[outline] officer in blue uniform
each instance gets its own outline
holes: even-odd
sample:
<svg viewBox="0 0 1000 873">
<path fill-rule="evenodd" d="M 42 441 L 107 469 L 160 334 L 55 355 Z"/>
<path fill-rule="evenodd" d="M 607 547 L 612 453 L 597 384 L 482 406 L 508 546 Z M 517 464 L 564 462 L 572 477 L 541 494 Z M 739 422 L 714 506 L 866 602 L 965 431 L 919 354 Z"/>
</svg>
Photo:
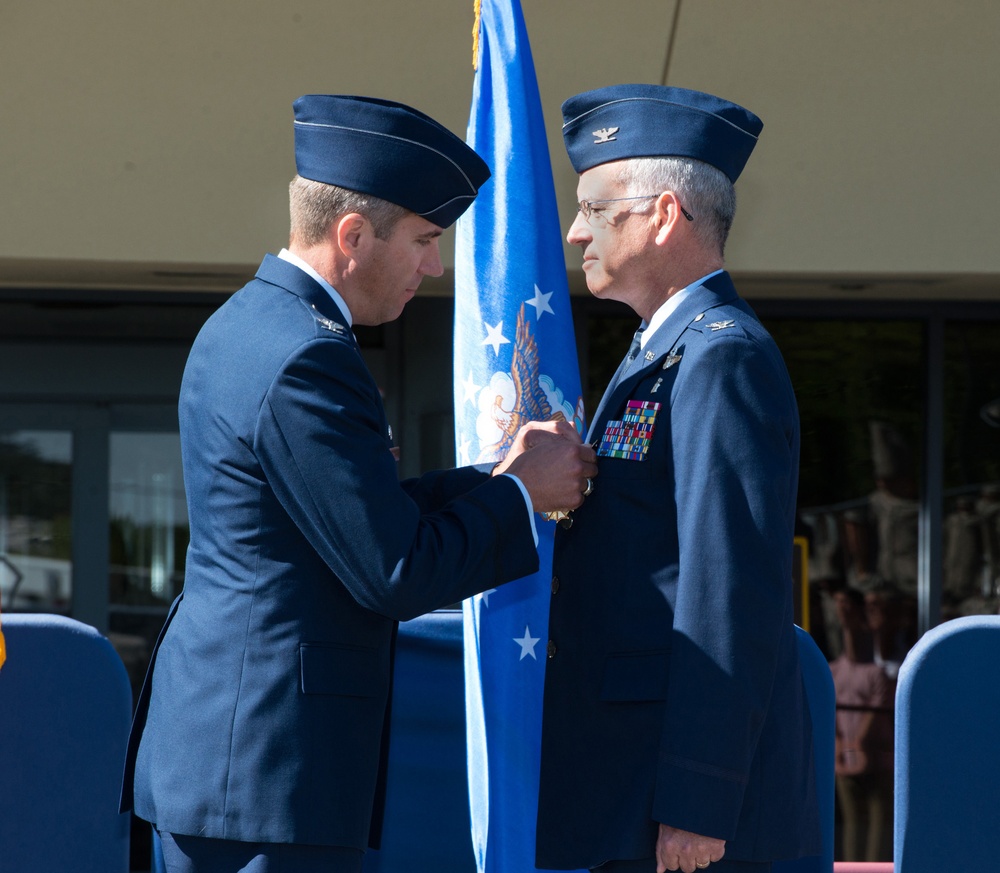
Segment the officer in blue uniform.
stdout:
<svg viewBox="0 0 1000 873">
<path fill-rule="evenodd" d="M 650 873 L 667 870 L 764 871 L 775 861 L 820 853 L 809 717 L 794 634 L 791 567 L 800 429 L 795 397 L 779 350 L 724 271 L 723 249 L 735 209 L 734 184 L 756 143 L 763 124 L 752 112 L 708 94 L 670 87 L 625 84 L 580 94 L 563 104 L 565 145 L 578 176 L 579 209 L 567 239 L 581 248 L 588 287 L 597 298 L 624 301 L 642 318 L 641 330 L 595 412 L 589 438 L 598 449 L 599 477 L 590 496 L 556 535 L 545 690 L 536 864 L 545 869 L 597 868 L 604 873 Z"/>
<path fill-rule="evenodd" d="M 360 870 L 365 847 L 378 841 L 395 624 L 536 570 L 532 512 L 579 504 L 595 468 L 592 452 L 566 423 L 523 430 L 504 465 L 493 471 L 474 468 L 440 472 L 400 483 L 379 391 L 361 356 L 351 324 L 375 325 L 397 318 L 425 275 L 442 274 L 438 238 L 472 202 L 490 172 L 475 152 L 434 120 L 402 104 L 360 97 L 309 94 L 294 103 L 296 176 L 290 187 L 292 231 L 288 249 L 264 259 L 255 278 L 211 316 L 193 345 L 184 374 L 178 411 L 191 534 L 184 591 L 174 604 L 154 653 L 130 736 L 121 804 L 158 828 L 169 873 L 290 870 L 341 873 Z"/>
</svg>

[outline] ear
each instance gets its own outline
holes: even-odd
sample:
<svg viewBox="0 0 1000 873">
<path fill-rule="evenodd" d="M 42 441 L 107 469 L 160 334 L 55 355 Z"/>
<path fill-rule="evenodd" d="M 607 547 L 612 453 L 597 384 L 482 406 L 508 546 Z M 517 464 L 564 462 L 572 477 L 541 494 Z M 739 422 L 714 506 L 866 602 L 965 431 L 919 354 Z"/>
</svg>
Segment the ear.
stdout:
<svg viewBox="0 0 1000 873">
<path fill-rule="evenodd" d="M 655 241 L 657 245 L 663 245 L 678 232 L 679 228 L 687 223 L 682 214 L 679 200 L 672 191 L 665 191 L 657 199 L 654 206 L 653 223 L 656 229 Z"/>
<path fill-rule="evenodd" d="M 332 232 L 336 246 L 343 255 L 350 260 L 359 260 L 363 258 L 369 247 L 374 234 L 370 222 L 364 217 L 357 213 L 350 213 L 337 220 L 332 228 Z"/>
</svg>

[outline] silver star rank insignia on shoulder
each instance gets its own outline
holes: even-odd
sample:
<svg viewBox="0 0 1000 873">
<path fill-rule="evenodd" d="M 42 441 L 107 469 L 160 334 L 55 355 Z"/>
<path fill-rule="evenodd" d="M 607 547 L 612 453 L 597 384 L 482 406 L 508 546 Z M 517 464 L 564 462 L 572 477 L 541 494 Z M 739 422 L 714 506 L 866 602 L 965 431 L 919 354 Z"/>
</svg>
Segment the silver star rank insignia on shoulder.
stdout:
<svg viewBox="0 0 1000 873">
<path fill-rule="evenodd" d="M 612 127 L 610 128 L 605 128 L 592 132 L 595 138 L 594 144 L 600 144 L 617 140 L 614 135 L 619 131 L 620 127 Z"/>
<path fill-rule="evenodd" d="M 726 320 L 721 320 L 708 325 L 708 328 L 713 331 L 717 331 L 735 326 L 735 320 L 731 319 Z"/>
</svg>

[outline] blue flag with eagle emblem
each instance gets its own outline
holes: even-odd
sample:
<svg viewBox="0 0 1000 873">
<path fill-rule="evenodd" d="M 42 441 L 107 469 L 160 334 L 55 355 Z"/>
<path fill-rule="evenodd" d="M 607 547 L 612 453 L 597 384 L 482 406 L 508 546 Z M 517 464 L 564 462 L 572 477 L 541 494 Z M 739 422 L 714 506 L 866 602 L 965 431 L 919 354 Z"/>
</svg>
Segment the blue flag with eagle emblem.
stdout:
<svg viewBox="0 0 1000 873">
<path fill-rule="evenodd" d="M 482 0 L 477 28 L 477 63 L 467 141 L 487 162 L 493 173 L 473 205 L 457 222 L 454 385 L 457 456 L 460 464 L 493 462 L 505 456 L 520 425 L 530 420 L 566 419 L 584 433 L 582 395 L 558 213 L 539 94 L 528 39 L 519 0 Z M 554 524 L 536 515 L 540 572 L 475 597 L 463 603 L 468 766 L 473 848 L 479 873 L 534 870 L 541 722 Z"/>
</svg>

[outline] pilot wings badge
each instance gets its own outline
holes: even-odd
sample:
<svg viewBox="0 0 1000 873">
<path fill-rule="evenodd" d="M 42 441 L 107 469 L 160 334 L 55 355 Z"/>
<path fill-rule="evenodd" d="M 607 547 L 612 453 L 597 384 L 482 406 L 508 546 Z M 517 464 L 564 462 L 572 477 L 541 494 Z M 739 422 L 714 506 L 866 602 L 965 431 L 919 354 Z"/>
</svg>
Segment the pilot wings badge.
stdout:
<svg viewBox="0 0 1000 873">
<path fill-rule="evenodd" d="M 614 141 L 616 140 L 615 134 L 619 131 L 619 127 L 610 127 L 591 132 L 595 136 L 595 140 L 593 144 L 601 144 Z"/>
<path fill-rule="evenodd" d="M 481 447 L 476 463 L 486 463 L 504 458 L 509 450 L 520 427 L 530 421 L 568 421 L 582 432 L 584 414 L 582 397 L 577 398 L 575 406 L 565 400 L 562 392 L 550 377 L 541 373 L 538 347 L 522 303 L 518 313 L 515 340 L 510 372 L 494 372 L 488 385 L 479 393 L 479 412 L 476 430 L 480 436 Z"/>
</svg>

